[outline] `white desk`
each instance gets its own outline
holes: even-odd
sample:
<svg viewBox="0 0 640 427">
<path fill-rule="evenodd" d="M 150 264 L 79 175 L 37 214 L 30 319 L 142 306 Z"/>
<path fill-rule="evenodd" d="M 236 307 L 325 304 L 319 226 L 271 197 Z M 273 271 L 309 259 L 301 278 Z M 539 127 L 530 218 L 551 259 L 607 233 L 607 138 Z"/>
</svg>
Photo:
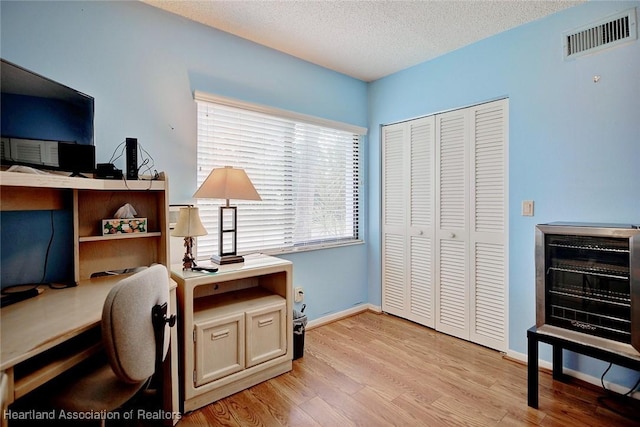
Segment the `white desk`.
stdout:
<svg viewBox="0 0 640 427">
<path fill-rule="evenodd" d="M 102 348 L 97 334 L 93 334 L 100 325 L 103 304 L 109 291 L 124 276 L 108 276 L 81 281 L 77 287 L 61 289 L 51 289 L 43 286 L 43 293 L 33 298 L 0 309 L 0 371 L 4 371 L 7 375 L 8 398 L 6 403 L 9 404 L 79 363 Z M 172 345 L 165 367 L 165 383 L 164 409 L 172 412 L 177 410 L 178 395 L 177 388 L 177 345 Z M 169 314 L 175 313 L 176 309 L 175 281 L 170 280 L 170 301 Z M 171 336 L 173 343 L 177 343 L 176 328 L 172 328 Z"/>
</svg>

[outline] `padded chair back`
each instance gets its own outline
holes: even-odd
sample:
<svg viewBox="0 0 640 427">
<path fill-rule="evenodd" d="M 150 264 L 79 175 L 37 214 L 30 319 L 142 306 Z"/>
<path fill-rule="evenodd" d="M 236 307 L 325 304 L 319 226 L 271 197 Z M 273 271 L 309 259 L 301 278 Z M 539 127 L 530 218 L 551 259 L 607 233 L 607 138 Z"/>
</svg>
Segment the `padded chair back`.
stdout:
<svg viewBox="0 0 640 427">
<path fill-rule="evenodd" d="M 169 285 L 167 267 L 158 264 L 145 269 L 121 280 L 109 293 L 103 306 L 102 321 L 102 329 L 103 341 L 110 365 L 117 377 L 127 383 L 138 383 L 146 380 L 154 374 L 156 359 L 156 345 L 152 320 L 152 310 L 154 306 L 168 303 L 169 295 Z M 165 336 L 161 360 L 165 358 L 169 343 L 169 326 L 165 325 Z"/>
</svg>

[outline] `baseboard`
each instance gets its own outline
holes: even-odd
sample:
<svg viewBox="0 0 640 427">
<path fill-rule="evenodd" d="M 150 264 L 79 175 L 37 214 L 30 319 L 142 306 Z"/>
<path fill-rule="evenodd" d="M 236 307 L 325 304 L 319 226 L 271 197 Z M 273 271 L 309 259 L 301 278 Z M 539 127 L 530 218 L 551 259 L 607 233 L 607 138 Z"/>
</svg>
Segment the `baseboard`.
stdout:
<svg viewBox="0 0 640 427">
<path fill-rule="evenodd" d="M 594 385 L 598 388 L 603 388 L 600 379 L 565 367 L 563 371 L 564 374 L 577 379 L 586 383 Z M 629 390 L 630 387 L 626 387 L 612 382 L 605 381 L 604 383 L 607 389 L 620 394 L 626 394 Z M 527 365 L 527 355 L 525 354 L 509 350 L 506 354 L 506 358 L 510 358 Z M 539 362 L 539 367 L 545 369 L 551 374 L 553 366 L 551 362 L 540 359 Z M 628 395 L 636 400 L 640 400 L 640 390 Z"/>
<path fill-rule="evenodd" d="M 306 328 L 308 330 L 330 323 L 367 311 L 371 311 L 377 313 L 382 313 L 381 306 L 377 306 L 372 304 L 363 304 L 335 313 L 330 314 L 308 322 Z"/>
</svg>

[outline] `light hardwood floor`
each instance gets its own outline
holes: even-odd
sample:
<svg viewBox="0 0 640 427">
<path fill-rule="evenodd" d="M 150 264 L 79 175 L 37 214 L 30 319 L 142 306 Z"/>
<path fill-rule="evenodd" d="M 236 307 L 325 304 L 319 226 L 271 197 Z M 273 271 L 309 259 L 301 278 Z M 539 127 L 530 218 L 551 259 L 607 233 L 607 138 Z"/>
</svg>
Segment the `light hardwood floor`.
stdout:
<svg viewBox="0 0 640 427">
<path fill-rule="evenodd" d="M 540 372 L 540 409 L 527 407 L 527 374 L 525 365 L 504 358 L 501 353 L 445 335 L 393 316 L 366 312 L 306 332 L 304 357 L 294 361 L 292 371 L 185 415 L 177 427 L 204 426 L 289 426 L 296 427 L 319 426 L 515 426 L 533 425 L 548 426 L 640 426 L 640 405 L 638 401 L 620 402 L 616 399 L 598 400 L 604 393 L 594 386 L 575 380 L 570 384 L 553 381 L 549 372 Z"/>
</svg>

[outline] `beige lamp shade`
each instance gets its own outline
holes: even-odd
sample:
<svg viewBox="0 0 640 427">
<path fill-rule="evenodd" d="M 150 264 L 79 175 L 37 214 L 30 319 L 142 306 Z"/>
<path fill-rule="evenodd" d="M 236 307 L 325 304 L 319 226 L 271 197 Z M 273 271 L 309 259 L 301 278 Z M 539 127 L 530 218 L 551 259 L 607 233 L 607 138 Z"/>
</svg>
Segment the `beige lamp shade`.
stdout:
<svg viewBox="0 0 640 427">
<path fill-rule="evenodd" d="M 181 207 L 179 211 L 179 216 L 171 235 L 177 237 L 190 237 L 203 236 L 208 234 L 200 219 L 199 212 L 199 208 L 190 206 L 191 207 Z"/>
<path fill-rule="evenodd" d="M 209 175 L 202 184 L 193 196 L 195 198 L 206 198 L 248 200 L 262 200 L 246 173 L 243 169 L 235 169 L 229 166 L 223 168 L 213 169 Z"/>
</svg>

